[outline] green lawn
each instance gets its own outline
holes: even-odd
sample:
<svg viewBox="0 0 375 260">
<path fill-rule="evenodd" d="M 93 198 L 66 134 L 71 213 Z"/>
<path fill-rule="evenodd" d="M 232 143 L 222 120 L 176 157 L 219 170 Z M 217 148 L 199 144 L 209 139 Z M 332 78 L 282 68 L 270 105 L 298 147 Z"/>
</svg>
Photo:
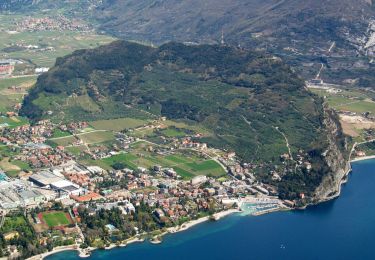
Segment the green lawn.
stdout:
<svg viewBox="0 0 375 260">
<path fill-rule="evenodd" d="M 56 211 L 58 212 L 46 212 L 42 213 L 43 219 L 47 224 L 50 227 L 62 226 L 71 224 L 71 222 L 66 215 L 67 213 L 60 211 Z"/>
</svg>

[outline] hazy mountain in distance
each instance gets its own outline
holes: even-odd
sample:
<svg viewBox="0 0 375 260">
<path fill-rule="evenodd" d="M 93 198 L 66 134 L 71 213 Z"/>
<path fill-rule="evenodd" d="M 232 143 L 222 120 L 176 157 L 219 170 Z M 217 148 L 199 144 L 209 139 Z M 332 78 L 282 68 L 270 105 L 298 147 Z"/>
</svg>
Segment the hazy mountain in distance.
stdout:
<svg viewBox="0 0 375 260">
<path fill-rule="evenodd" d="M 333 82 L 340 83 L 349 78 L 358 80 L 360 86 L 371 86 L 372 79 L 369 70 L 373 70 L 371 62 L 375 48 L 375 8 L 371 0 L 240 0 L 236 1 L 230 0 L 214 1 L 184 0 L 186 1 L 170 0 L 142 1 L 135 0 L 105 0 L 94 10 L 95 18 L 99 21 L 100 29 L 125 39 L 132 39 L 151 42 L 158 44 L 168 41 L 177 41 L 203 43 L 220 43 L 222 31 L 224 35 L 224 39 L 228 44 L 264 49 L 284 58 L 290 64 L 305 78 L 310 78 L 314 76 L 320 67 L 320 63 L 324 63 L 327 69 L 323 74 L 323 78 Z M 332 53 L 328 51 L 334 42 Z"/>
<path fill-rule="evenodd" d="M 66 0 L 0 0 L 0 6 L 3 10 L 18 11 L 29 13 L 33 10 L 55 9 L 59 8 L 71 16 L 80 16 L 94 22 L 98 30 L 111 34 L 123 39 L 150 42 L 159 45 L 169 41 L 191 42 L 198 43 L 217 43 L 221 41 L 221 36 L 223 31 L 225 42 L 231 45 L 240 45 L 246 47 L 264 49 L 281 57 L 291 65 L 304 77 L 308 79 L 314 76 L 319 69 L 321 62 L 325 64 L 327 69 L 322 75 L 324 79 L 333 82 L 340 83 L 348 79 L 357 79 L 358 85 L 363 86 L 370 86 L 375 80 L 371 75 L 375 75 L 375 69 L 372 64 L 375 51 L 375 8 L 372 0 L 224 0 L 186 0 L 182 1 L 176 0 Z M 331 52 L 327 52 L 334 42 L 334 47 Z"/>
</svg>

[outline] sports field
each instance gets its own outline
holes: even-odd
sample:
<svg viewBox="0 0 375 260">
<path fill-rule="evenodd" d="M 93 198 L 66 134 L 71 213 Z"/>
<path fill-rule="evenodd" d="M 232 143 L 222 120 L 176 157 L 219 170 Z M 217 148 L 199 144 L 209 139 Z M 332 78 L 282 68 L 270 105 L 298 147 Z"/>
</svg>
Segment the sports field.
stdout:
<svg viewBox="0 0 375 260">
<path fill-rule="evenodd" d="M 39 214 L 38 216 L 41 220 L 41 221 L 46 223 L 49 226 L 47 227 L 52 227 L 63 226 L 68 225 L 73 223 L 73 222 L 68 214 L 68 213 L 61 211 L 54 211 L 52 212 L 44 212 Z"/>
</svg>

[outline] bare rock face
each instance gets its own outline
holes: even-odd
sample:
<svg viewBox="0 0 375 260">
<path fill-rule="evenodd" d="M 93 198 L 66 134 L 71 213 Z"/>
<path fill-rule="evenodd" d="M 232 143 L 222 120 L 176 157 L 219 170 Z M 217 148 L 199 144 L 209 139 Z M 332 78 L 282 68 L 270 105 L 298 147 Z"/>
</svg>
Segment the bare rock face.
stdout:
<svg viewBox="0 0 375 260">
<path fill-rule="evenodd" d="M 344 147 L 340 146 L 340 138 L 342 141 L 342 132 L 340 124 L 335 120 L 333 112 L 326 110 L 325 113 L 325 124 L 328 129 L 330 129 L 331 133 L 328 137 L 329 146 L 328 147 L 324 154 L 327 164 L 331 170 L 329 173 L 324 176 L 322 181 L 320 185 L 316 188 L 315 195 L 312 200 L 313 203 L 317 203 L 323 201 L 329 200 L 333 198 L 338 196 L 341 188 L 341 185 L 346 178 L 350 170 L 349 156 L 348 147 Z"/>
</svg>

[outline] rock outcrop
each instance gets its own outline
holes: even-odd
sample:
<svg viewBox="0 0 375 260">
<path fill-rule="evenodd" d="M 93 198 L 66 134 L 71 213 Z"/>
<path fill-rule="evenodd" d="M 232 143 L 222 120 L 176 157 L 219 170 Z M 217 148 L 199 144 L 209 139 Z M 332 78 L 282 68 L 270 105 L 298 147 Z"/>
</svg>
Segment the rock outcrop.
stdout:
<svg viewBox="0 0 375 260">
<path fill-rule="evenodd" d="M 325 112 L 325 119 L 324 123 L 331 132 L 327 135 L 329 144 L 327 149 L 324 154 L 325 160 L 328 166 L 331 170 L 329 173 L 325 174 L 322 181 L 320 185 L 316 188 L 314 197 L 312 199 L 313 204 L 332 199 L 339 196 L 341 188 L 342 183 L 346 180 L 347 175 L 350 171 L 351 167 L 350 168 L 349 156 L 350 152 L 347 144 L 348 142 L 347 138 L 343 134 L 341 126 L 338 120 L 336 115 L 333 111 L 326 109 Z"/>
</svg>

